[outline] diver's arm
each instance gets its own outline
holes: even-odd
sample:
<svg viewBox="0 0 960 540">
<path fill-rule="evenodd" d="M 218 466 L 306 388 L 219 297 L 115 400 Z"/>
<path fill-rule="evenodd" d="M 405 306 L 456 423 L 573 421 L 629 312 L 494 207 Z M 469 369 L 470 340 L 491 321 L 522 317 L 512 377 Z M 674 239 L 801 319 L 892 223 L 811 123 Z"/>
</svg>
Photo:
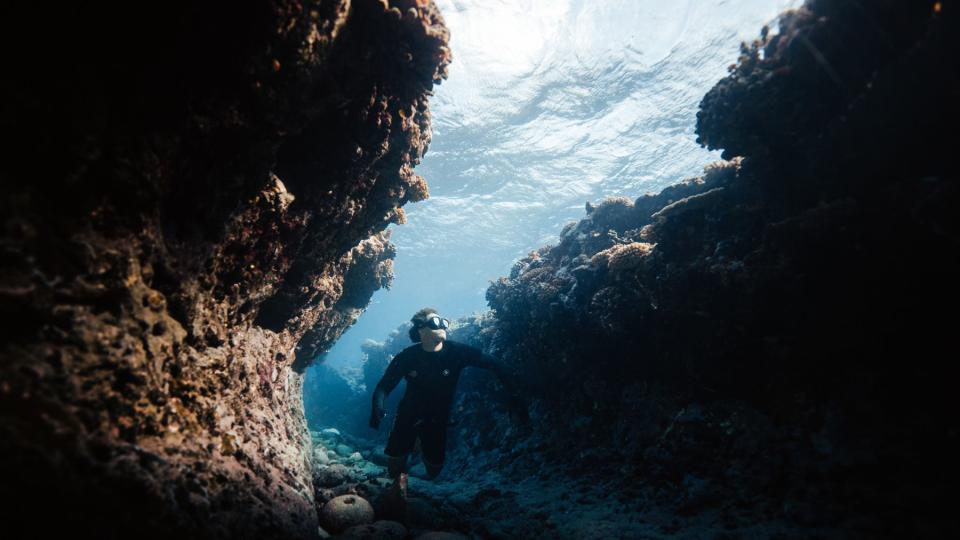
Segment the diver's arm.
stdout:
<svg viewBox="0 0 960 540">
<path fill-rule="evenodd" d="M 375 429 L 378 428 L 379 422 L 384 415 L 384 400 L 386 396 L 386 392 L 379 383 L 373 393 L 373 399 L 370 425 Z"/>
<path fill-rule="evenodd" d="M 403 375 L 401 366 L 402 360 L 401 355 L 397 355 L 392 359 L 383 376 L 374 389 L 372 397 L 372 407 L 370 421 L 369 423 L 371 428 L 376 429 L 379 427 L 380 420 L 385 416 L 384 401 L 386 397 L 399 383 Z"/>
</svg>

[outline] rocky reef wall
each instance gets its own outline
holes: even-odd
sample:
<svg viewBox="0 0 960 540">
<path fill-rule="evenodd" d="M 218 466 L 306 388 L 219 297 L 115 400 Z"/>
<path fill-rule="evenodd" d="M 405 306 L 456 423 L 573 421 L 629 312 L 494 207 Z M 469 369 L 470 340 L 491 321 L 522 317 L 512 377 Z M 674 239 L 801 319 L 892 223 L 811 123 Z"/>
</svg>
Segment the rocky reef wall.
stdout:
<svg viewBox="0 0 960 540">
<path fill-rule="evenodd" d="M 7 502 L 4 529 L 19 537 L 48 537 L 54 527 L 104 537 L 164 537 L 296 538 L 316 536 L 316 514 L 301 389 L 303 369 L 356 319 L 375 290 L 391 283 L 393 248 L 384 232 L 388 224 L 404 222 L 402 204 L 427 198 L 426 181 L 412 172 L 430 142 L 429 95 L 450 62 L 447 32 L 436 6 L 425 0 L 272 1 L 165 4 L 142 16 L 121 5 L 4 8 L 2 50 L 8 77 L 2 89 L 2 127 L 10 135 L 0 173 L 3 192 L 0 289 L 3 343 L 0 364 L 0 493 Z"/>
<path fill-rule="evenodd" d="M 957 12 L 941 2 L 812 0 L 781 18 L 778 32 L 766 28 L 701 102 L 697 129 L 702 145 L 723 149 L 725 161 L 707 166 L 704 175 L 637 199 L 615 198 L 587 206 L 585 218 L 564 228 L 558 244 L 534 251 L 486 293 L 496 320 L 480 341 L 511 368 L 534 400 L 533 434 L 514 434 L 504 443 L 502 419 L 478 420 L 465 431 L 470 446 L 504 449 L 494 462 L 521 475 L 565 476 L 608 486 L 614 502 L 640 518 L 660 522 L 666 535 L 704 524 L 719 534 L 867 537 L 940 537 L 958 533 L 948 501 L 957 479 L 958 424 L 951 405 L 952 309 L 960 300 L 960 237 L 954 127 L 958 119 Z"/>
</svg>

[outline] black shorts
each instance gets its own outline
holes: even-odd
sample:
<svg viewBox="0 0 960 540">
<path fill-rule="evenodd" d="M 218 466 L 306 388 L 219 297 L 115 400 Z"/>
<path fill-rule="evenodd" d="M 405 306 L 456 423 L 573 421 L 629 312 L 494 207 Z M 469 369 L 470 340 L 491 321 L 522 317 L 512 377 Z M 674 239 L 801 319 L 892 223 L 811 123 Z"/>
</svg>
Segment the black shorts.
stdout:
<svg viewBox="0 0 960 540">
<path fill-rule="evenodd" d="M 420 439 L 423 459 L 435 465 L 443 464 L 445 457 L 447 422 L 440 420 L 426 420 L 403 416 L 398 414 L 395 419 L 394 424 L 384 451 L 386 455 L 393 457 L 400 457 L 408 454 L 414 449 L 416 438 Z"/>
</svg>

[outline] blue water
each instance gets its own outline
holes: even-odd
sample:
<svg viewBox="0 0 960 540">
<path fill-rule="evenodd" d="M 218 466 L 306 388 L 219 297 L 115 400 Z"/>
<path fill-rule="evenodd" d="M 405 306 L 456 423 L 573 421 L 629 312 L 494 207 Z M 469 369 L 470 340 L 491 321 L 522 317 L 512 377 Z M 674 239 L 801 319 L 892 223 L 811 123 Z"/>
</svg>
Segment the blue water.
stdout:
<svg viewBox="0 0 960 540">
<path fill-rule="evenodd" d="M 438 88 L 431 103 L 434 130 L 432 144 L 417 172 L 429 181 L 431 198 L 405 207 L 409 223 L 392 229 L 397 251 L 393 288 L 376 292 L 369 308 L 327 355 L 326 364 L 349 375 L 359 368 L 361 342 L 369 338 L 379 341 L 421 307 L 432 306 L 451 319 L 486 309 L 484 294 L 490 281 L 508 274 L 513 263 L 533 249 L 554 242 L 564 223 L 584 216 L 584 203 L 613 195 L 639 196 L 700 173 L 704 165 L 719 158 L 719 153 L 706 151 L 695 144 L 695 117 L 699 101 L 738 57 L 739 43 L 757 38 L 761 28 L 785 9 L 800 5 L 798 0 L 605 0 L 437 0 L 451 31 L 454 57 L 449 79 Z"/>
</svg>

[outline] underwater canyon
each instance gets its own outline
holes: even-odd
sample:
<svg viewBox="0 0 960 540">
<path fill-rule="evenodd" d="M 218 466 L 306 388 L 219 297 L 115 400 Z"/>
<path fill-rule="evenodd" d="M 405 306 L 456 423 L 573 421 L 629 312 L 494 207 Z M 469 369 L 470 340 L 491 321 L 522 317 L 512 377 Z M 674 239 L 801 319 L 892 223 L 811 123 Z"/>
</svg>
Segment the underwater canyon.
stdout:
<svg viewBox="0 0 960 540">
<path fill-rule="evenodd" d="M 364 345 L 363 390 L 351 387 L 331 370 L 310 390 L 303 374 L 360 316 L 375 291 L 391 285 L 395 252 L 386 227 L 406 221 L 402 206 L 428 198 L 428 181 L 414 172 L 431 142 L 430 98 L 454 61 L 440 10 L 429 0 L 271 1 L 162 5 L 147 19 L 116 24 L 112 8 L 75 5 L 51 16 L 25 6 L 6 10 L 3 50 L 27 50 L 8 59 L 2 123 L 11 135 L 0 171 L 3 190 L 2 355 L 0 362 L 0 469 L 8 538 L 47 538 L 64 528 L 103 538 L 319 538 L 322 524 L 347 538 L 653 538 L 943 538 L 960 533 L 949 496 L 958 479 L 958 426 L 952 406 L 951 358 L 960 265 L 957 176 L 953 156 L 960 89 L 957 6 L 944 2 L 809 0 L 757 34 L 699 104 L 697 143 L 724 153 L 701 174 L 657 192 L 586 202 L 583 218 L 563 228 L 556 243 L 531 252 L 486 290 L 489 312 L 456 321 L 450 338 L 479 347 L 500 361 L 528 403 L 529 423 L 510 420 L 503 391 L 490 373 L 467 372 L 460 384 L 445 471 L 437 484 L 413 479 L 406 514 L 383 506 L 382 435 L 368 430 L 369 393 L 392 357 L 409 344 L 405 328 Z M 358 526 L 348 530 L 335 504 L 370 499 Z M 33 29 L 16 23 L 40 19 L 61 48 L 46 56 Z M 340 429 L 307 424 L 311 414 Z"/>
</svg>

